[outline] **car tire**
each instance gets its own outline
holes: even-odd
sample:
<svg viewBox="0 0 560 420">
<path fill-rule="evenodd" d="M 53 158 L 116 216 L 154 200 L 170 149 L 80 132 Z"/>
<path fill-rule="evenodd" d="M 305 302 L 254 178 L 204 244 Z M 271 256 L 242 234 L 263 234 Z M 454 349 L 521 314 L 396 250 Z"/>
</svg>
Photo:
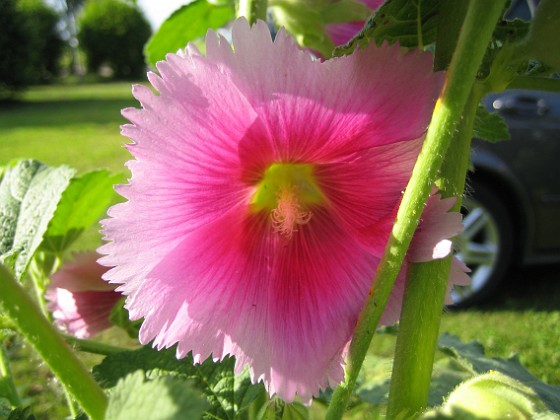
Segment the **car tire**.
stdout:
<svg viewBox="0 0 560 420">
<path fill-rule="evenodd" d="M 479 180 L 470 182 L 472 193 L 463 200 L 464 230 L 455 240 L 456 255 L 471 269 L 471 284 L 467 286 L 455 286 L 452 292 L 453 303 L 452 307 L 466 307 L 481 302 L 492 294 L 507 274 L 513 259 L 513 226 L 511 217 L 504 202 L 498 193 Z"/>
</svg>

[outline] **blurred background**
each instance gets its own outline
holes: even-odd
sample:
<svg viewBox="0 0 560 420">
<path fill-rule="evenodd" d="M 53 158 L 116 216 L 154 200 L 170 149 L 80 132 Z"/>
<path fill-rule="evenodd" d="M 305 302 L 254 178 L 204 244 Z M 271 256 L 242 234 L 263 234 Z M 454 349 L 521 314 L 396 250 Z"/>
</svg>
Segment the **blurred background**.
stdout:
<svg viewBox="0 0 560 420">
<path fill-rule="evenodd" d="M 34 158 L 51 165 L 70 165 L 81 172 L 98 168 L 107 168 L 126 177 L 128 173 L 124 164 L 131 157 L 122 146 L 127 140 L 120 135 L 118 127 L 126 121 L 119 115 L 122 108 L 139 106 L 131 94 L 131 83 L 146 83 L 146 67 L 143 50 L 148 39 L 171 13 L 187 1 L 173 0 L 0 0 L 0 167 L 18 158 Z M 458 335 L 463 340 L 479 340 L 491 357 L 508 357 L 517 354 L 524 365 L 534 374 L 549 384 L 560 385 L 560 267 L 557 263 L 521 265 L 519 257 L 511 253 L 508 263 L 500 267 L 500 280 L 490 290 L 460 309 L 452 308 L 445 311 L 441 331 Z M 37 418 L 58 418 L 64 399 L 59 389 L 51 384 L 55 380 L 47 368 L 36 369 L 40 361 L 22 341 L 8 344 L 22 396 L 34 405 Z M 380 357 L 391 354 L 395 338 L 390 334 L 381 334 L 375 338 L 371 351 Z M 95 228 L 77 247 L 90 250 L 100 244 L 100 238 Z M 493 227 L 471 240 L 471 245 L 498 246 L 490 240 Z M 560 144 L 560 124 L 556 124 L 550 141 Z M 516 232 L 527 230 L 525 225 L 514 220 L 511 224 Z M 122 339 L 109 332 L 101 336 L 100 340 Z M 560 255 L 559 240 L 555 240 L 551 253 Z M 558 173 L 560 166 L 547 168 L 547 175 Z M 542 121 L 525 113 L 524 118 L 530 118 L 533 123 Z M 549 102 L 560 104 L 560 94 Z M 474 176 L 479 183 L 483 171 Z M 494 185 L 485 177 L 485 186 Z M 513 148 L 504 141 L 502 148 Z M 547 220 L 540 221 L 546 231 Z M 500 188 L 492 194 L 499 197 Z M 94 356 L 87 363 L 96 363 Z"/>
</svg>

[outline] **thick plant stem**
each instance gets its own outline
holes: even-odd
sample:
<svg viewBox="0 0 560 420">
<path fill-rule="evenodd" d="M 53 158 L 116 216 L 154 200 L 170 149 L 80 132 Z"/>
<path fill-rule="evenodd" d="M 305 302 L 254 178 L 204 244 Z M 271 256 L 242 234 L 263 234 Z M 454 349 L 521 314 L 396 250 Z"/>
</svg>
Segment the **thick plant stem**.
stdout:
<svg viewBox="0 0 560 420">
<path fill-rule="evenodd" d="M 16 407 L 21 405 L 21 401 L 18 394 L 14 383 L 9 364 L 9 359 L 5 348 L 0 335 L 0 389 L 3 389 L 6 393 L 5 397 L 6 397 L 12 406 Z"/>
<path fill-rule="evenodd" d="M 34 347 L 37 352 L 47 364 L 53 372 L 65 386 L 67 390 L 93 420 L 103 419 L 107 404 L 107 397 L 83 364 L 71 350 L 58 332 L 44 316 L 28 295 L 4 266 L 0 265 L 0 305 L 19 331 Z"/>
<path fill-rule="evenodd" d="M 238 0 L 237 17 L 245 17 L 248 21 L 250 25 L 254 24 L 258 19 L 266 21 L 267 7 L 268 5 L 267 0 Z"/>
<path fill-rule="evenodd" d="M 335 390 L 327 415 L 327 419 L 337 419 L 341 418 L 351 395 L 370 343 L 403 262 L 426 201 L 436 177 L 456 127 L 459 122 L 478 69 L 505 1 L 499 0 L 488 2 L 484 0 L 471 0 L 447 77 L 446 83 L 436 105 L 423 147 L 402 200 L 392 232 L 377 270 L 375 286 L 371 291 L 355 329 L 347 360 L 345 382 Z"/>
<path fill-rule="evenodd" d="M 448 284 L 451 257 L 424 263 L 411 264 L 409 271 L 405 290 L 397 340 L 389 397 L 389 402 L 387 414 L 388 418 L 396 418 L 400 416 L 412 416 L 422 411 L 427 405 L 435 352 L 436 352 L 442 311 Z M 480 96 L 472 93 L 463 113 L 463 117 L 455 133 L 440 172 L 441 176 L 438 185 L 443 197 L 457 197 L 453 210 L 458 211 L 461 205 L 461 197 L 464 190 L 465 180 L 470 158 L 470 147 L 475 115 Z"/>
</svg>

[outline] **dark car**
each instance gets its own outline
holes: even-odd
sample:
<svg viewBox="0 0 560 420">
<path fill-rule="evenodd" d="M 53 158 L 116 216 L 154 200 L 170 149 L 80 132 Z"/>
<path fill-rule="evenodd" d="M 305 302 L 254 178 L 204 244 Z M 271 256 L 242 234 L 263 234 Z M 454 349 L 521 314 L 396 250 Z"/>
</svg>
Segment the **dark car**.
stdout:
<svg viewBox="0 0 560 420">
<path fill-rule="evenodd" d="M 472 286 L 464 288 L 458 288 L 453 292 L 455 305 L 465 306 L 479 301 L 488 296 L 503 280 L 514 266 L 560 262 L 560 93 L 525 90 L 510 90 L 498 95 L 491 95 L 485 98 L 485 107 L 502 115 L 510 128 L 511 140 L 493 144 L 475 139 L 473 143 L 472 161 L 475 169 L 468 179 L 465 203 L 464 233 L 457 239 L 458 256 L 471 268 Z"/>
</svg>

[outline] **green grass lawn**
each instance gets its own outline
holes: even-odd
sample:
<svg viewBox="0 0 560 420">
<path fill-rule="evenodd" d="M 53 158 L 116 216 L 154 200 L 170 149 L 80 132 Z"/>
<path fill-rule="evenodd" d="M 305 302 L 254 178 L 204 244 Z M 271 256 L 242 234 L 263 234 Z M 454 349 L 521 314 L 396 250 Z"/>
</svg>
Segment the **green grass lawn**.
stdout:
<svg viewBox="0 0 560 420">
<path fill-rule="evenodd" d="M 123 164 L 131 157 L 122 146 L 128 140 L 119 135 L 119 125 L 125 122 L 120 113 L 121 108 L 138 105 L 131 95 L 129 82 L 77 86 L 53 86 L 32 88 L 20 103 L 0 104 L 0 166 L 16 158 L 35 158 L 52 165 L 68 164 L 82 171 L 103 167 L 119 172 L 126 172 Z M 465 311 L 444 313 L 441 331 L 456 334 L 464 340 L 478 340 L 484 345 L 489 356 L 508 357 L 515 353 L 519 355 L 521 362 L 538 377 L 551 384 L 560 385 L 560 279 L 558 274 L 560 267 L 521 270 L 511 277 L 494 299 L 483 306 Z M 39 401 L 37 395 L 43 395 L 40 407 L 35 407 L 35 414 L 40 418 L 58 418 L 54 407 L 48 405 L 45 388 L 53 381 L 45 369 L 40 370 L 41 374 L 34 374 L 38 359 L 21 358 L 20 344 L 15 343 L 14 352 L 20 359 L 13 361 L 17 384 L 27 402 Z M 392 338 L 381 336 L 375 339 L 373 348 L 385 353 L 391 352 Z M 63 401 L 62 394 L 52 394 L 52 400 Z M 102 336 L 106 340 L 111 340 L 112 334 Z M 33 354 L 26 350 L 25 354 Z"/>
<path fill-rule="evenodd" d="M 0 104 L 0 166 L 15 158 L 34 158 L 51 165 L 68 164 L 82 171 L 103 167 L 116 171 L 124 171 L 123 163 L 131 157 L 122 146 L 128 140 L 121 136 L 119 126 L 126 122 L 120 114 L 120 109 L 138 105 L 132 96 L 130 83 L 109 83 L 104 84 L 69 86 L 43 86 L 30 89 L 23 97 L 23 101 L 4 104 Z"/>
</svg>

